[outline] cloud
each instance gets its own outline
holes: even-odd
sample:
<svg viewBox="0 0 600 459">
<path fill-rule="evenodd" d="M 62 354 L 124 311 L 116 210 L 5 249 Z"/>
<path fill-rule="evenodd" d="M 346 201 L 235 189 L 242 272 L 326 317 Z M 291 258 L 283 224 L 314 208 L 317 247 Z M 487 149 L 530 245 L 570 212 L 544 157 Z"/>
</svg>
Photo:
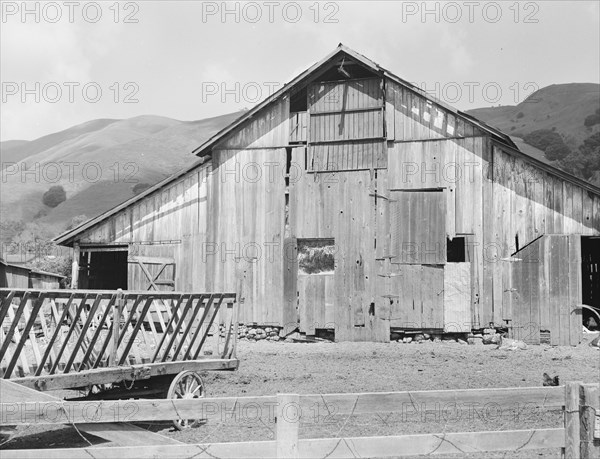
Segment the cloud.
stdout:
<svg viewBox="0 0 600 459">
<path fill-rule="evenodd" d="M 23 103 L 20 95 L 6 96 L 6 102 L 2 104 L 2 139 L 21 138 L 30 139 L 40 131 L 46 133 L 64 128 L 82 121 L 80 117 L 88 111 L 91 118 L 100 117 L 87 102 L 82 100 L 80 88 L 87 83 L 101 81 L 97 62 L 118 48 L 119 30 L 123 25 L 109 21 L 99 22 L 91 27 L 88 23 L 62 21 L 57 23 L 8 21 L 2 25 L 0 52 L 2 56 L 2 64 L 0 68 L 0 77 L 3 83 L 25 84 L 26 89 L 34 89 L 38 83 L 41 89 L 49 83 L 55 84 L 63 89 L 61 98 L 55 103 L 48 103 L 42 94 L 40 102 L 36 104 L 34 95 L 28 95 Z M 74 104 L 69 102 L 68 89 L 65 83 L 79 83 Z"/>
</svg>

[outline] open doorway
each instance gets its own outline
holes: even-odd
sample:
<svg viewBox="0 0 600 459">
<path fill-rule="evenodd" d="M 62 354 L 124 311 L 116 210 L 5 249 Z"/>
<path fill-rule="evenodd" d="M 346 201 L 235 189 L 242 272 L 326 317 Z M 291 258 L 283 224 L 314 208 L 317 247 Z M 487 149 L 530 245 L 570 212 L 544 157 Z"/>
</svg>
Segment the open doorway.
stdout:
<svg viewBox="0 0 600 459">
<path fill-rule="evenodd" d="M 115 290 L 119 288 L 127 291 L 128 285 L 128 250 L 97 251 L 84 252 L 83 255 L 87 255 L 87 279 L 86 286 L 80 284 L 80 287 L 84 288 L 100 290 Z"/>
<path fill-rule="evenodd" d="M 600 237 L 588 237 L 582 236 L 581 241 L 582 269 L 582 304 L 593 307 L 600 315 Z M 591 311 L 584 308 L 582 312 L 583 323 L 589 330 L 600 330 L 600 319 Z"/>
<path fill-rule="evenodd" d="M 300 324 L 300 331 L 309 336 L 317 334 L 316 329 L 334 329 L 334 312 L 335 292 L 334 288 L 335 256 L 336 249 L 334 239 L 330 238 L 312 239 L 299 239 L 297 241 L 298 272 L 297 277 L 298 301 Z"/>
</svg>

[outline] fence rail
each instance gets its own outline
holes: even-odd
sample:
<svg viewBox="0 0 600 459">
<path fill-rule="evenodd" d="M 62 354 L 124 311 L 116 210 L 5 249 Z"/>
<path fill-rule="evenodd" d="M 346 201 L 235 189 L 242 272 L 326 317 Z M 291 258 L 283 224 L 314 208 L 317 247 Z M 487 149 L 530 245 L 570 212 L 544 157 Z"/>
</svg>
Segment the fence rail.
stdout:
<svg viewBox="0 0 600 459">
<path fill-rule="evenodd" d="M 234 352 L 236 338 L 234 310 L 235 293 L 135 292 L 131 291 L 0 289 L 0 373 L 5 380 L 14 377 L 36 377 L 127 365 L 194 360 L 202 358 L 209 335 L 219 337 L 219 324 L 226 324 L 223 349 L 213 349 L 214 358 L 230 358 Z"/>
<path fill-rule="evenodd" d="M 128 457 L 132 456 L 173 457 L 189 457 L 292 458 L 377 457 L 413 455 L 438 455 L 530 450 L 549 448 L 562 448 L 566 457 L 588 459 L 600 457 L 600 399 L 598 385 L 572 382 L 563 387 L 548 387 L 378 393 L 309 395 L 283 394 L 271 396 L 185 400 L 131 400 L 88 402 L 29 402 L 0 404 L 0 422 L 7 424 L 64 424 L 148 421 L 178 418 L 204 418 L 209 423 L 250 407 L 261 414 L 274 414 L 276 422 L 276 440 L 272 441 L 123 447 L 45 450 L 9 450 L 11 457 L 31 457 L 35 454 L 50 458 L 66 458 L 87 455 L 94 457 Z M 335 412 L 340 415 L 349 415 L 402 412 L 410 408 L 418 410 L 436 409 L 441 403 L 451 403 L 458 408 L 467 409 L 475 403 L 495 403 L 502 407 L 522 409 L 526 407 L 564 411 L 564 426 L 559 428 L 443 433 L 391 436 L 348 437 L 299 439 L 300 422 L 310 422 L 317 403 L 319 413 Z"/>
</svg>

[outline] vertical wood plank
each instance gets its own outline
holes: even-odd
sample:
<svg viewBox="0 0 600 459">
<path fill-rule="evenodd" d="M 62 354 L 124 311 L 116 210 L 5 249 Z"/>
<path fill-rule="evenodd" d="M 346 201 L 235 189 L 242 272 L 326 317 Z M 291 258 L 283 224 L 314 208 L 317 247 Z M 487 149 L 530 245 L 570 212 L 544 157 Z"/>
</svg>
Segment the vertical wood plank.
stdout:
<svg viewBox="0 0 600 459">
<path fill-rule="evenodd" d="M 551 345 L 559 345 L 561 332 L 560 323 L 560 293 L 558 275 L 559 277 L 560 249 L 559 251 L 560 240 L 560 236 L 548 236 L 545 247 L 544 258 L 549 266 L 548 268 L 549 300 Z"/>
<path fill-rule="evenodd" d="M 600 435 L 597 435 L 600 421 L 600 392 L 598 384 L 581 384 L 579 387 L 580 391 L 579 404 L 580 444 L 580 455 L 582 459 L 600 458 Z"/>
<path fill-rule="evenodd" d="M 569 288 L 568 303 L 570 312 L 569 317 L 569 344 L 575 346 L 579 344 L 582 331 L 582 312 L 580 306 L 582 302 L 582 281 L 581 244 L 581 237 L 578 235 L 569 235 L 568 240 L 568 278 Z"/>
<path fill-rule="evenodd" d="M 277 401 L 276 432 L 277 458 L 293 459 L 299 457 L 298 441 L 301 416 L 301 410 L 299 400 L 299 395 L 293 394 L 277 394 Z"/>
<path fill-rule="evenodd" d="M 580 420 L 579 415 L 580 393 L 580 387 L 583 382 L 567 382 L 565 389 L 565 408 L 564 413 L 565 435 L 565 440 L 564 457 L 568 459 L 581 459 L 580 448 Z"/>
</svg>

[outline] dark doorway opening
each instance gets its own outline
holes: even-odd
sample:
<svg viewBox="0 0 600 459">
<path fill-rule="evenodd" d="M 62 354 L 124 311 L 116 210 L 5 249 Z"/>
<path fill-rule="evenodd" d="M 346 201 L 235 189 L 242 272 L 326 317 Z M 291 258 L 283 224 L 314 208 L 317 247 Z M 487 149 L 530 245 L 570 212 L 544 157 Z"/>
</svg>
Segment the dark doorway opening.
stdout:
<svg viewBox="0 0 600 459">
<path fill-rule="evenodd" d="M 466 258 L 466 242 L 465 237 L 455 237 L 451 240 L 447 238 L 447 262 L 452 263 L 458 263 L 467 261 Z"/>
<path fill-rule="evenodd" d="M 582 274 L 582 304 L 593 307 L 600 314 L 600 237 L 581 237 L 581 244 Z M 600 320 L 596 314 L 584 308 L 582 312 L 583 323 L 588 329 L 595 330 L 600 330 Z"/>
<path fill-rule="evenodd" d="M 128 267 L 127 259 L 128 257 L 128 251 L 96 251 L 90 252 L 90 256 L 88 268 L 88 289 L 106 290 L 127 289 Z"/>
</svg>

